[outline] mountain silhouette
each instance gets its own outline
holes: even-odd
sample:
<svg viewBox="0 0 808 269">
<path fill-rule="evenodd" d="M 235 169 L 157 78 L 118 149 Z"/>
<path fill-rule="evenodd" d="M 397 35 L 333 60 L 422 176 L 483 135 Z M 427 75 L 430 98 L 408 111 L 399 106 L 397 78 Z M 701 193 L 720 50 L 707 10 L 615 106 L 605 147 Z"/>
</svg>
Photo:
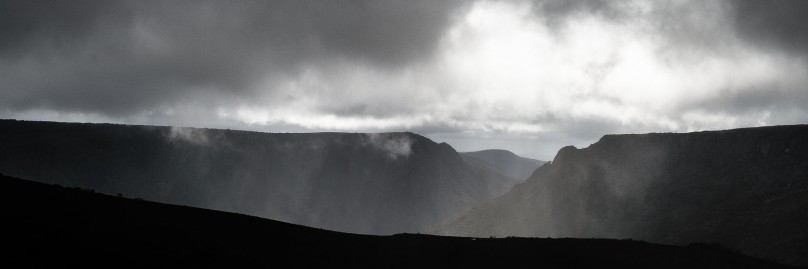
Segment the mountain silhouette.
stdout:
<svg viewBox="0 0 808 269">
<path fill-rule="evenodd" d="M 208 129 L 128 125 L 37 122 L 2 120 L 0 124 L 0 170 L 9 175 L 49 183 L 85 188 L 108 194 L 118 194 L 161 202 L 241 213 L 331 230 L 370 234 L 389 234 L 407 232 L 422 232 L 425 228 L 503 193 L 515 183 L 511 178 L 494 170 L 466 161 L 448 144 L 435 142 L 414 133 L 384 133 L 374 134 L 340 133 L 269 133 Z"/>
<path fill-rule="evenodd" d="M 567 268 L 596 267 L 636 268 L 789 268 L 784 266 L 749 257 L 709 244 L 696 244 L 686 247 L 659 245 L 630 240 L 580 239 L 537 239 L 519 238 L 479 239 L 408 234 L 381 236 L 340 233 L 238 214 L 103 195 L 92 191 L 44 184 L 0 175 L 0 209 L 3 213 L 3 265 L 13 268 L 92 267 L 108 268 L 159 267 L 323 267 L 379 268 L 448 267 L 452 268 L 499 267 L 513 268 L 532 267 Z"/>
<path fill-rule="evenodd" d="M 535 170 L 546 162 L 519 156 L 507 150 L 492 149 L 486 150 L 471 152 L 464 152 L 460 153 L 464 160 L 471 162 L 483 163 L 481 165 L 487 165 L 521 182 L 528 178 Z"/>
<path fill-rule="evenodd" d="M 562 148 L 551 162 L 537 169 L 529 179 L 513 187 L 508 193 L 438 226 L 432 231 L 438 234 L 473 236 L 506 236 L 630 238 L 665 244 L 685 245 L 694 242 L 715 242 L 754 256 L 800 266 L 808 266 L 808 160 L 808 125 L 795 125 L 684 133 L 661 133 L 630 135 L 607 135 L 588 147 L 580 149 L 570 146 Z"/>
</svg>

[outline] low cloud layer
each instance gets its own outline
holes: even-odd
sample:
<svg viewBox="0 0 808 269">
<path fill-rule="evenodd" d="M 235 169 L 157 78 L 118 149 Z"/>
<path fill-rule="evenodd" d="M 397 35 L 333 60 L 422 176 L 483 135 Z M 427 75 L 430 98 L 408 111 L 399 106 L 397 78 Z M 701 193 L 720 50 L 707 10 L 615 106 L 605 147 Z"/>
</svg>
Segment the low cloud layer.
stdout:
<svg viewBox="0 0 808 269">
<path fill-rule="evenodd" d="M 562 145 L 587 146 L 605 133 L 689 131 L 763 125 L 804 123 L 808 118 L 808 50 L 804 45 L 808 39 L 808 4 L 796 1 L 580 1 L 216 1 L 4 1 L 0 12 L 0 117 L 41 120 L 111 122 L 280 131 L 413 131 L 450 144 L 460 150 L 501 148 L 548 161 Z"/>
<path fill-rule="evenodd" d="M 369 146 L 375 149 L 386 153 L 385 156 L 391 160 L 397 160 L 409 157 L 412 152 L 412 147 L 413 139 L 407 133 L 389 133 L 387 134 L 375 133 L 364 134 L 364 143 Z"/>
<path fill-rule="evenodd" d="M 179 143 L 186 143 L 194 145 L 209 145 L 213 140 L 206 131 L 206 129 L 202 129 L 183 127 L 175 127 L 173 126 L 168 129 L 167 138 L 169 141 Z"/>
</svg>

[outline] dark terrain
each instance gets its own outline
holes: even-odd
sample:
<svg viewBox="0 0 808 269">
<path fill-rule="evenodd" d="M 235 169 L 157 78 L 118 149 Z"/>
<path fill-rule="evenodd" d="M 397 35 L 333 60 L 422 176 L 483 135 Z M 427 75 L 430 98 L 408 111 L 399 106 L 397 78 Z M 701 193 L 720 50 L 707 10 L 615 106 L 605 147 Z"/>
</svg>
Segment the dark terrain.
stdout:
<svg viewBox="0 0 808 269">
<path fill-rule="evenodd" d="M 685 247 L 667 246 L 628 240 L 584 239 L 528 239 L 524 238 L 478 239 L 407 234 L 390 236 L 363 235 L 333 232 L 244 215 L 109 196 L 89 191 L 44 184 L 0 175 L 0 209 L 3 213 L 4 233 L 2 243 L 4 247 L 2 263 L 9 268 L 76 267 L 120 268 L 125 267 L 240 267 L 251 266 L 300 267 L 304 266 L 333 267 L 411 268 L 416 267 L 464 267 L 513 268 L 517 267 L 576 268 L 586 267 L 613 268 L 783 268 L 787 267 L 740 255 L 713 245 L 698 244 Z"/>
<path fill-rule="evenodd" d="M 808 266 L 808 125 L 797 125 L 686 133 L 662 133 L 631 135 L 607 135 L 587 148 L 577 149 L 571 146 L 562 148 L 552 162 L 541 167 L 526 181 L 515 186 L 506 194 L 434 229 L 437 234 L 487 237 L 508 235 L 541 237 L 630 238 L 664 244 L 684 245 L 694 242 L 715 242 L 750 255 L 794 265 Z"/>
<path fill-rule="evenodd" d="M 359 134 L 355 133 L 297 133 L 293 134 L 150 126 L 40 122 L 0 120 L 0 171 L 8 175 L 49 183 L 85 188 L 108 194 L 116 194 L 156 201 L 247 214 L 325 229 L 370 234 L 387 234 L 424 231 L 426 227 L 463 212 L 508 190 L 517 181 L 489 167 L 467 162 L 448 144 L 435 142 L 414 133 Z"/>
<path fill-rule="evenodd" d="M 499 170 L 500 172 L 518 180 L 520 182 L 528 178 L 535 170 L 546 162 L 519 156 L 507 150 L 501 150 L 494 149 L 471 152 L 464 152 L 460 153 L 464 160 L 471 162 L 475 162 L 490 166 L 495 169 Z"/>
</svg>

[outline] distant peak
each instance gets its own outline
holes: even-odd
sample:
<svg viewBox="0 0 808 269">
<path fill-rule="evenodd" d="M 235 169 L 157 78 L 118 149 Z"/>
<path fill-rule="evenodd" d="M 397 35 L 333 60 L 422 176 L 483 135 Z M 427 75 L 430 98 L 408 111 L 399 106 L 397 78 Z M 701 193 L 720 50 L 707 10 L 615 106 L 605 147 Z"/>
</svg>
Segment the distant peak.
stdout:
<svg viewBox="0 0 808 269">
<path fill-rule="evenodd" d="M 431 140 L 419 134 L 408 131 L 404 131 L 402 132 L 398 132 L 380 133 L 381 134 L 387 134 L 391 136 L 403 136 L 415 139 L 419 139 Z"/>
<path fill-rule="evenodd" d="M 492 154 L 505 155 L 518 156 L 518 155 L 510 151 L 502 149 L 488 149 L 484 150 L 467 152 L 463 152 L 465 153 L 472 154 Z"/>
<path fill-rule="evenodd" d="M 574 152 L 578 150 L 579 149 L 574 146 L 570 145 L 568 146 L 562 147 L 558 152 L 552 162 L 555 164 L 556 163 L 560 161 L 562 162 L 570 157 Z"/>
</svg>

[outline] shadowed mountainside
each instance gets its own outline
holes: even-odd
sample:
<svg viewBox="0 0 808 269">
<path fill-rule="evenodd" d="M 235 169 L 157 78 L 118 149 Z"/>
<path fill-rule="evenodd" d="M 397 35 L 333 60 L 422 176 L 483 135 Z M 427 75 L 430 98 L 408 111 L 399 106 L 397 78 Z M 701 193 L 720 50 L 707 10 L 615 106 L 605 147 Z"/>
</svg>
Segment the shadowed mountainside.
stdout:
<svg viewBox="0 0 808 269">
<path fill-rule="evenodd" d="M 519 156 L 509 151 L 505 150 L 492 149 L 490 150 L 486 150 L 471 152 L 466 152 L 460 153 L 464 160 L 471 162 L 479 162 L 484 165 L 488 165 L 517 180 L 520 182 L 528 178 L 535 170 L 546 162 Z"/>
<path fill-rule="evenodd" d="M 0 175 L 0 210 L 4 215 L 4 265 L 14 267 L 90 267 L 109 268 L 152 267 L 273 267 L 326 267 L 399 268 L 428 267 L 473 268 L 477 267 L 498 268 L 546 267 L 551 268 L 611 267 L 618 268 L 789 268 L 727 251 L 720 247 L 701 244 L 682 247 L 659 245 L 629 240 L 581 239 L 529 239 L 525 238 L 479 239 L 406 234 L 390 236 L 377 236 L 340 233 L 243 215 L 195 208 L 128 199 L 18 179 Z"/>
<path fill-rule="evenodd" d="M 526 181 L 515 186 L 507 193 L 435 228 L 433 232 L 440 234 L 487 237 L 491 235 L 504 236 L 631 238 L 667 244 L 687 244 L 691 242 L 716 242 L 755 256 L 808 267 L 808 156 L 808 126 L 797 125 L 686 133 L 663 133 L 632 135 L 607 135 L 587 148 L 579 149 L 569 146 L 561 149 L 552 162 L 542 166 Z"/>
<path fill-rule="evenodd" d="M 76 186 L 110 194 L 117 194 L 157 201 L 247 214 L 331 230 L 373 234 L 386 234 L 423 231 L 425 227 L 455 215 L 505 192 L 515 182 L 508 177 L 490 169 L 465 162 L 452 147 L 444 143 L 439 144 L 414 133 L 353 134 L 349 133 L 302 133 L 290 134 L 169 127 L 13 121 L 0 120 L 0 170 L 9 175 L 68 186 Z"/>
</svg>

